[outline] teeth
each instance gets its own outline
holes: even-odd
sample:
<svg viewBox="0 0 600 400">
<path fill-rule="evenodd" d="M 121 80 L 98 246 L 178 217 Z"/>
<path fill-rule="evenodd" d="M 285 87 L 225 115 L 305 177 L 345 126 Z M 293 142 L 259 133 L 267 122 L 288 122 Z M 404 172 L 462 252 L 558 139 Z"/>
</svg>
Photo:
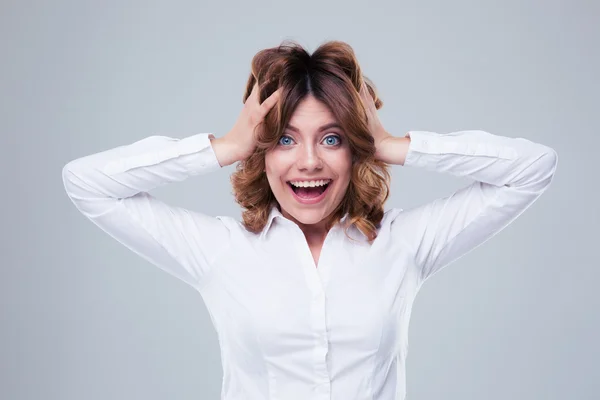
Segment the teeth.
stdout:
<svg viewBox="0 0 600 400">
<path fill-rule="evenodd" d="M 327 184 L 332 181 L 329 179 L 325 180 L 311 181 L 290 181 L 291 184 L 296 187 L 310 187 L 323 186 Z"/>
</svg>

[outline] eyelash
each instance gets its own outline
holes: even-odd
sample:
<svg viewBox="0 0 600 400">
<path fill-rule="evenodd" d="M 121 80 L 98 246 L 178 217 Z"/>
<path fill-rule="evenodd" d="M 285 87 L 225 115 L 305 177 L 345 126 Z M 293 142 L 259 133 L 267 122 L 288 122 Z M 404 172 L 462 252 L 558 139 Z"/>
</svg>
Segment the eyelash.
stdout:
<svg viewBox="0 0 600 400">
<path fill-rule="evenodd" d="M 331 146 L 337 146 L 341 145 L 342 140 L 340 136 L 336 134 L 331 134 L 333 135 L 328 135 L 324 140 L 328 139 L 326 138 L 334 137 L 338 139 L 338 143 Z M 278 145 L 284 146 L 288 146 L 287 145 L 283 145 L 280 143 L 281 139 L 285 138 L 286 137 L 291 139 L 291 137 L 289 135 L 283 134 L 279 140 Z"/>
</svg>

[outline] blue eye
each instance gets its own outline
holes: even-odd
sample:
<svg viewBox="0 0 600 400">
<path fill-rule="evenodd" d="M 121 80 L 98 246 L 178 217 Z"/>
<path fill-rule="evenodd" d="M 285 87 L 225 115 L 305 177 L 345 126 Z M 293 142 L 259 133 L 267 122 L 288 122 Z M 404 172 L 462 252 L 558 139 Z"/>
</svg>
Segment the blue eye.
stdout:
<svg viewBox="0 0 600 400">
<path fill-rule="evenodd" d="M 334 143 L 328 142 L 328 144 L 333 145 L 341 144 L 340 143 L 341 139 L 340 138 L 338 135 L 331 135 L 325 138 L 326 141 L 331 138 L 333 138 L 337 139 L 338 143 Z"/>
<path fill-rule="evenodd" d="M 283 135 L 279 140 L 278 144 L 284 144 L 281 141 L 284 139 L 288 139 L 292 140 L 291 139 L 289 136 L 285 135 Z"/>
</svg>

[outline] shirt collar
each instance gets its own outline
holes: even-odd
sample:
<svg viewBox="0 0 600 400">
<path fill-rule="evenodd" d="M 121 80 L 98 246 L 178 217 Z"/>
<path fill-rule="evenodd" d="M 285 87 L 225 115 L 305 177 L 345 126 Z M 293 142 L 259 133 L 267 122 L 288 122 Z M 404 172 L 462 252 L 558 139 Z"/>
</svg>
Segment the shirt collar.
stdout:
<svg viewBox="0 0 600 400">
<path fill-rule="evenodd" d="M 270 229 L 276 217 L 277 218 L 291 222 L 286 218 L 285 218 L 275 203 L 272 203 L 267 222 L 260 234 L 261 239 L 265 237 Z M 342 224 L 346 221 L 348 217 L 348 213 L 347 212 L 337 224 Z M 366 238 L 362 232 L 359 229 L 358 231 Z"/>
</svg>

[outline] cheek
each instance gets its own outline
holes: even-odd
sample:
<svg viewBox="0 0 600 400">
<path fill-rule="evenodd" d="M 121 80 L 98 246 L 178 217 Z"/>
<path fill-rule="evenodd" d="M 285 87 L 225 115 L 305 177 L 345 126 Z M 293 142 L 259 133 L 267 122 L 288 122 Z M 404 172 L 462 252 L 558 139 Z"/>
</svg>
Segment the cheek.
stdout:
<svg viewBox="0 0 600 400">
<path fill-rule="evenodd" d="M 290 168 L 293 163 L 288 159 L 290 158 L 275 152 L 265 156 L 265 169 L 268 176 L 269 176 L 272 183 L 281 182 L 282 176 L 286 176 Z"/>
<path fill-rule="evenodd" d="M 272 173 L 275 173 L 280 167 L 282 161 L 280 156 L 277 151 L 272 151 L 265 154 L 265 160 L 264 158 L 265 168 L 266 170 Z"/>
<path fill-rule="evenodd" d="M 346 163 L 341 167 L 341 171 L 343 171 L 344 172 L 340 174 L 341 182 L 342 184 L 340 188 L 343 193 L 345 193 L 349 187 L 352 175 L 352 165 L 350 161 L 350 163 Z"/>
<path fill-rule="evenodd" d="M 338 175 L 345 181 L 349 181 L 352 173 L 352 158 L 349 152 L 348 154 L 344 154 L 344 156 L 337 160 L 336 165 L 336 170 L 338 171 Z"/>
<path fill-rule="evenodd" d="M 271 189 L 274 193 L 282 192 L 285 188 L 282 183 L 282 170 L 278 161 L 274 158 L 265 158 L 265 173 Z"/>
<path fill-rule="evenodd" d="M 277 165 L 278 165 L 276 160 L 273 160 L 273 157 L 265 157 L 265 172 L 268 178 L 270 183 L 273 183 L 273 179 L 275 179 L 276 178 L 278 174 L 277 169 Z"/>
</svg>

